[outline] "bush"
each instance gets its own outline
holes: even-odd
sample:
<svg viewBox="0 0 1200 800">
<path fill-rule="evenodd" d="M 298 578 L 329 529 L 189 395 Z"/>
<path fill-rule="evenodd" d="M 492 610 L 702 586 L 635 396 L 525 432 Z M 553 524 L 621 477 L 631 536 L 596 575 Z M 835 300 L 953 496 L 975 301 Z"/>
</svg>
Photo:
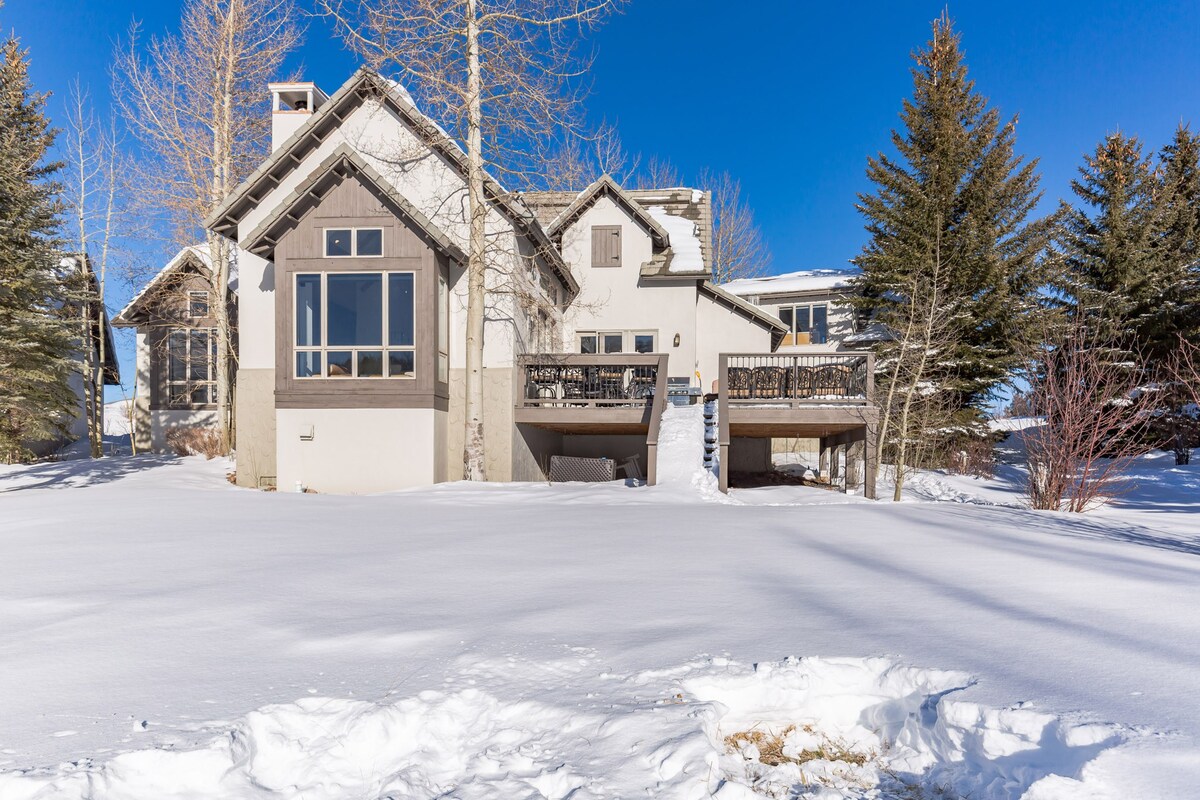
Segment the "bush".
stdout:
<svg viewBox="0 0 1200 800">
<path fill-rule="evenodd" d="M 207 459 L 225 455 L 219 431 L 215 427 L 201 426 L 175 426 L 168 429 L 165 437 L 168 448 L 178 456 L 203 455 Z"/>
<path fill-rule="evenodd" d="M 995 463 L 994 444 L 991 438 L 968 438 L 963 441 L 948 454 L 945 467 L 949 473 L 971 476 L 986 479 L 994 478 L 995 471 Z"/>
</svg>

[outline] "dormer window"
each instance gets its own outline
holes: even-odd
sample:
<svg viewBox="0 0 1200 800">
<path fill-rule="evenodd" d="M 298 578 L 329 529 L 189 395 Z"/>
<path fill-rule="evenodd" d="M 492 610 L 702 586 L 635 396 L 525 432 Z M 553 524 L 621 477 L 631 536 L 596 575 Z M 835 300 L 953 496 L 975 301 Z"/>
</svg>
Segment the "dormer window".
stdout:
<svg viewBox="0 0 1200 800">
<path fill-rule="evenodd" d="M 324 253 L 326 257 L 379 257 L 383 255 L 383 232 L 381 228 L 326 228 L 325 232 L 325 246 Z"/>
</svg>

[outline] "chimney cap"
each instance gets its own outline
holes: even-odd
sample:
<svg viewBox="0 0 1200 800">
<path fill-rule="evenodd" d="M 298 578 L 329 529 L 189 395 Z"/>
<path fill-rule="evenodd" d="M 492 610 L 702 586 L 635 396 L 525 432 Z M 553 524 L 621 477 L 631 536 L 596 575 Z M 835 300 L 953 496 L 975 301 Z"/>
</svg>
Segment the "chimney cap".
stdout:
<svg viewBox="0 0 1200 800">
<path fill-rule="evenodd" d="M 268 84 L 269 89 L 275 99 L 274 108 L 276 112 L 285 111 L 301 110 L 311 112 L 317 110 L 329 97 L 312 82 L 288 81 L 290 82 L 273 82 Z"/>
</svg>

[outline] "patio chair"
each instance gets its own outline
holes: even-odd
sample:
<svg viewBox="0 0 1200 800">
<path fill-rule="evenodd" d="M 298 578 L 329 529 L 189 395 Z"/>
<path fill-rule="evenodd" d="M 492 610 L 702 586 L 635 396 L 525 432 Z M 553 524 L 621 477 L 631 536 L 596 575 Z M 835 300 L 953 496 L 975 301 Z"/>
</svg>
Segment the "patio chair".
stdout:
<svg viewBox="0 0 1200 800">
<path fill-rule="evenodd" d="M 732 399 L 750 399 L 751 369 L 743 367 L 729 367 L 727 371 L 728 379 L 728 396 Z"/>
<path fill-rule="evenodd" d="M 813 369 L 809 367 L 797 366 L 793 369 L 786 369 L 786 394 L 791 399 L 804 399 L 813 396 Z"/>
<path fill-rule="evenodd" d="M 559 380 L 559 368 L 551 366 L 531 366 L 528 371 L 530 392 L 533 399 L 552 399 L 556 397 Z"/>
<path fill-rule="evenodd" d="M 598 389 L 598 397 L 602 399 L 622 399 L 626 398 L 625 383 L 625 366 L 601 366 L 596 368 L 596 378 Z"/>
<path fill-rule="evenodd" d="M 778 399 L 784 397 L 785 369 L 775 366 L 762 366 L 754 368 L 752 375 L 752 397 L 756 399 Z"/>
<path fill-rule="evenodd" d="M 569 400 L 583 400 L 586 396 L 585 386 L 586 382 L 584 371 L 577 367 L 566 367 L 561 370 L 559 379 L 562 387 L 562 398 Z"/>
<path fill-rule="evenodd" d="M 646 399 L 654 394 L 656 382 L 656 377 L 653 370 L 642 367 L 633 369 L 626 392 L 627 397 L 639 400 Z"/>
<path fill-rule="evenodd" d="M 850 378 L 850 369 L 843 365 L 829 365 L 814 369 L 812 395 L 816 397 L 841 397 L 847 395 Z"/>
</svg>

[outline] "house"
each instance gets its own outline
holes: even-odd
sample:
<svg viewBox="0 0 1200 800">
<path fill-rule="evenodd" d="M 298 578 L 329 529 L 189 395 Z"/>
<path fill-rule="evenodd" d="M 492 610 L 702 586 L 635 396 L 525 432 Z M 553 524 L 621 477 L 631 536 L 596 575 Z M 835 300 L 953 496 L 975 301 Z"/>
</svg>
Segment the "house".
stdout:
<svg viewBox="0 0 1200 800">
<path fill-rule="evenodd" d="M 136 328 L 136 379 L 132 415 L 132 435 L 137 451 L 161 451 L 168 448 L 167 434 L 173 427 L 214 426 L 217 422 L 216 389 L 217 377 L 215 300 L 208 249 L 201 244 L 180 250 L 112 320 L 113 327 Z M 226 300 L 236 321 L 236 297 L 235 293 Z M 236 281 L 231 279 L 231 289 L 236 289 Z"/>
<path fill-rule="evenodd" d="M 240 485 L 335 492 L 370 492 L 425 485 L 460 477 L 465 409 L 466 254 L 468 237 L 465 155 L 454 140 L 418 110 L 404 88 L 365 68 L 329 96 L 310 83 L 273 83 L 273 151 L 205 223 L 210 230 L 236 242 L 238 267 L 237 480 Z M 575 192 L 509 192 L 492 178 L 487 180 L 488 290 L 482 365 L 487 476 L 494 481 L 546 480 L 554 456 L 603 456 L 654 482 L 659 421 L 669 394 L 694 396 L 727 384 L 728 350 L 793 361 L 775 352 L 790 331 L 777 315 L 711 283 L 711 200 L 706 192 L 683 188 L 629 191 L 606 176 Z M 152 387 L 146 402 L 150 413 L 171 411 L 153 398 L 162 355 L 148 343 L 139 349 L 139 374 Z M 750 432 L 723 446 L 755 455 L 747 460 L 769 469 L 769 454 Z M 851 397 L 845 386 L 833 389 L 857 409 L 870 406 L 865 384 Z M 804 413 L 793 396 L 775 426 Z M 134 308 L 122 323 L 146 319 Z M 769 400 L 759 386 L 756 406 Z"/>
</svg>

